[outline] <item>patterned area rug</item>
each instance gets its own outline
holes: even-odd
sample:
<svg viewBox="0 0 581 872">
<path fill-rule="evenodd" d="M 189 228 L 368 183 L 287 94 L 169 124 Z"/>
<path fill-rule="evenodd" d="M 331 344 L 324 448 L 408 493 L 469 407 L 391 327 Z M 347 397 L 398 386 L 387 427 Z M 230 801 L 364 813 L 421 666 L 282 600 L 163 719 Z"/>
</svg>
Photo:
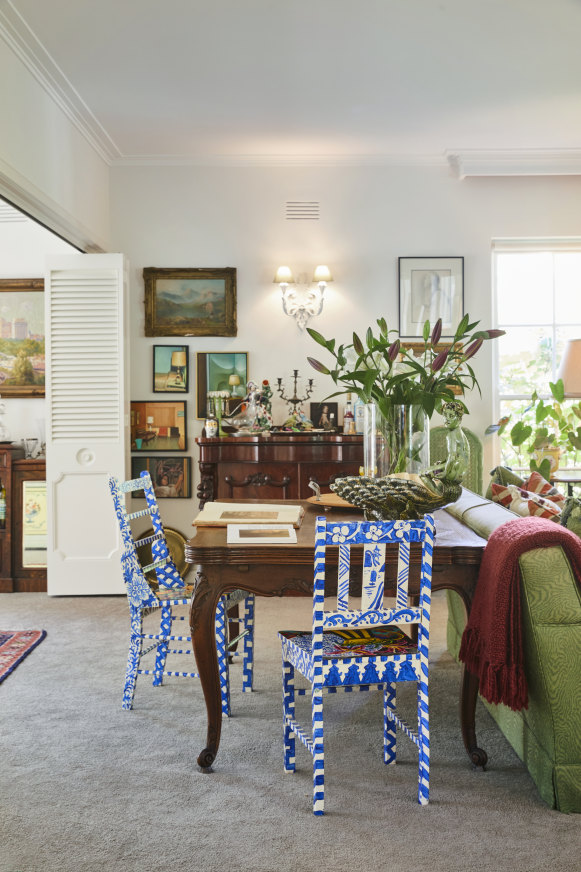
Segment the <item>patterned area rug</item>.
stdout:
<svg viewBox="0 0 581 872">
<path fill-rule="evenodd" d="M 46 631 L 42 630 L 0 631 L 0 684 L 17 666 L 46 636 Z"/>
</svg>

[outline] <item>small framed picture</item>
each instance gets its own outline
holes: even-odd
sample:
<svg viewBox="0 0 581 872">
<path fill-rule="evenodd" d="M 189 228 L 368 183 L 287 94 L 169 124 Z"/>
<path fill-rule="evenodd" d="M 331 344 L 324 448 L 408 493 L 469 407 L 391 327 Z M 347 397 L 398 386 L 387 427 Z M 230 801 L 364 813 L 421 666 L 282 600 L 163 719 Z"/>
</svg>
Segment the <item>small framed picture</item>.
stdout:
<svg viewBox="0 0 581 872">
<path fill-rule="evenodd" d="M 231 267 L 223 268 L 162 268 L 148 267 L 143 270 L 145 289 L 145 336 L 237 336 L 236 305 L 236 269 Z"/>
<path fill-rule="evenodd" d="M 186 401 L 154 401 L 131 401 L 130 407 L 131 417 L 131 450 L 140 452 L 163 451 L 185 451 L 187 436 Z"/>
<path fill-rule="evenodd" d="M 456 328 L 464 314 L 464 257 L 400 257 L 398 261 L 399 291 L 399 328 L 400 336 L 409 338 L 422 337 L 424 324 L 427 319 L 433 326 L 438 319 L 442 319 L 442 338 L 453 338 Z"/>
<path fill-rule="evenodd" d="M 233 414 L 246 395 L 246 387 L 248 380 L 248 352 L 198 352 L 196 363 L 197 393 L 197 418 L 203 418 L 207 417 L 207 393 L 215 391 L 226 392 L 230 395 L 224 399 L 224 415 Z"/>
<path fill-rule="evenodd" d="M 131 472 L 132 478 L 138 478 L 143 470 L 150 473 L 155 494 L 157 498 L 191 498 L 191 457 L 184 457 L 143 456 L 131 458 Z M 133 491 L 132 496 L 143 498 L 143 491 Z"/>
<path fill-rule="evenodd" d="M 189 347 L 185 345 L 153 345 L 153 394 L 187 394 L 189 388 L 190 374 Z"/>
<path fill-rule="evenodd" d="M 320 429 L 330 431 L 336 430 L 338 425 L 338 403 L 323 401 L 325 402 L 310 402 L 310 418 L 315 429 Z"/>
</svg>

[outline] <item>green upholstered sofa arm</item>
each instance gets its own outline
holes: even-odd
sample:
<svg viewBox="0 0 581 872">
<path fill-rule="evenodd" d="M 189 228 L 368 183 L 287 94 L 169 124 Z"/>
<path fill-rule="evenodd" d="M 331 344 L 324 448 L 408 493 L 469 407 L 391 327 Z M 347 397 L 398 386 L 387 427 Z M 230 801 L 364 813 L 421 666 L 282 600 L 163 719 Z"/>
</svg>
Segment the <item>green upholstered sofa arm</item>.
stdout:
<svg viewBox="0 0 581 872">
<path fill-rule="evenodd" d="M 529 550 L 520 559 L 522 584 L 521 597 L 525 662 L 529 699 L 528 709 L 515 713 L 505 707 L 485 704 L 529 770 L 544 800 L 551 806 L 565 812 L 581 812 L 581 592 L 565 555 L 560 547 Z M 461 500 L 446 509 L 486 539 L 498 525 L 518 516 L 498 505 L 464 490 Z M 466 617 L 461 599 L 449 591 L 448 648 L 456 658 Z"/>
</svg>

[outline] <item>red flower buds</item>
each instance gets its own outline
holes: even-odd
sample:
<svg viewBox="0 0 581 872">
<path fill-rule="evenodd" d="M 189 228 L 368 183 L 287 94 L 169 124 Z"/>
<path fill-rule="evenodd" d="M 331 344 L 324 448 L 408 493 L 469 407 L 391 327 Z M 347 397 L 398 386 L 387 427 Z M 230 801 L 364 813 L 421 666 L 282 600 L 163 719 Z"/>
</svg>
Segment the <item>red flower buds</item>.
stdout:
<svg viewBox="0 0 581 872">
<path fill-rule="evenodd" d="M 466 350 L 463 360 L 465 361 L 475 355 L 483 344 L 484 340 L 483 338 L 479 338 L 472 342 L 470 346 Z"/>
<path fill-rule="evenodd" d="M 434 359 L 431 364 L 431 368 L 433 372 L 436 372 L 442 368 L 446 361 L 449 354 L 450 349 L 446 348 L 439 353 Z"/>
<path fill-rule="evenodd" d="M 400 347 L 400 339 L 396 339 L 390 346 L 387 352 L 387 355 L 390 361 L 394 362 L 399 353 Z"/>
<path fill-rule="evenodd" d="M 431 344 L 436 346 L 440 339 L 442 331 L 442 320 L 443 319 L 439 318 L 433 328 L 431 338 Z"/>
</svg>

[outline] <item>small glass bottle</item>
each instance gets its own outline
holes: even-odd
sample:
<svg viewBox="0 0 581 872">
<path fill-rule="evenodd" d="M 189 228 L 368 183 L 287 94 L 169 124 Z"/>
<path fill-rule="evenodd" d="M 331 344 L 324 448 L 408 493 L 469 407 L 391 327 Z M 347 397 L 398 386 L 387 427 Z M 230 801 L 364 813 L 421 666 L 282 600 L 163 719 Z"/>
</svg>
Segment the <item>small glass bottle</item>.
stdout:
<svg viewBox="0 0 581 872">
<path fill-rule="evenodd" d="M 216 438 L 218 435 L 219 423 L 214 410 L 214 397 L 208 397 L 207 402 L 207 414 L 204 425 L 206 438 Z"/>
<path fill-rule="evenodd" d="M 351 394 L 348 392 L 343 417 L 343 434 L 351 434 L 355 433 L 355 422 L 351 402 Z"/>
<path fill-rule="evenodd" d="M 6 492 L 5 487 L 3 482 L 0 482 L 0 530 L 4 530 L 6 527 L 6 508 L 7 504 L 6 499 Z"/>
</svg>

